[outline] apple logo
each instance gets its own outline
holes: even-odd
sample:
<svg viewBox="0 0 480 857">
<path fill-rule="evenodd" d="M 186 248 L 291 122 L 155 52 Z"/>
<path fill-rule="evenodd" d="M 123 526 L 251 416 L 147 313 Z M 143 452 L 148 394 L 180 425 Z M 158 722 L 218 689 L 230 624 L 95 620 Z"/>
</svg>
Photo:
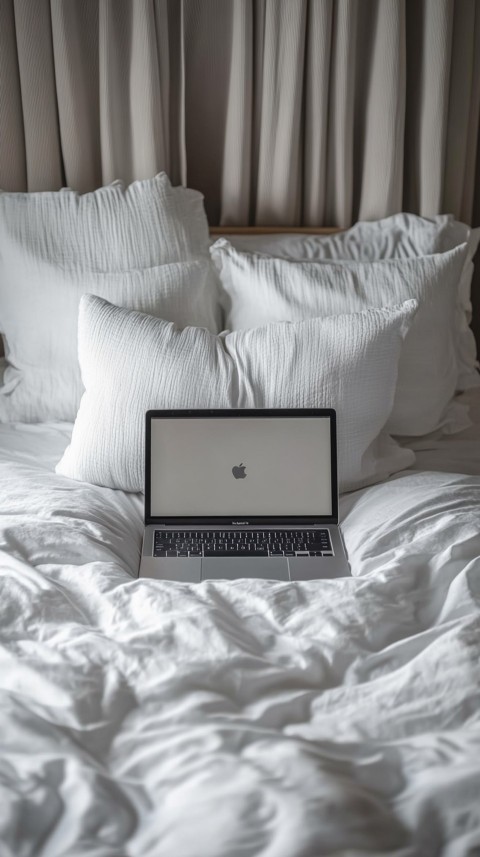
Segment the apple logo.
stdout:
<svg viewBox="0 0 480 857">
<path fill-rule="evenodd" d="M 237 479 L 242 479 L 246 478 L 246 466 L 242 463 L 238 466 L 234 466 L 232 469 L 233 476 Z"/>
</svg>

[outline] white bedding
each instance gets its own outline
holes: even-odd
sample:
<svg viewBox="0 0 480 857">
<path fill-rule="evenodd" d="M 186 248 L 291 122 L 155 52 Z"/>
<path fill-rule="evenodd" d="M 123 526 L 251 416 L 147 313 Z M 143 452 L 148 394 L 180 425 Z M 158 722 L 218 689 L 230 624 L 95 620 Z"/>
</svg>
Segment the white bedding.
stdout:
<svg viewBox="0 0 480 857">
<path fill-rule="evenodd" d="M 262 581 L 208 582 L 197 586 L 136 579 L 142 529 L 142 498 L 71 481 L 52 472 L 71 433 L 68 424 L 0 426 L 0 689 L 0 857 L 134 857 L 316 857 L 323 854 L 480 855 L 480 421 L 461 436 L 418 440 L 417 466 L 382 484 L 342 497 L 343 529 L 354 578 L 292 585 Z"/>
</svg>

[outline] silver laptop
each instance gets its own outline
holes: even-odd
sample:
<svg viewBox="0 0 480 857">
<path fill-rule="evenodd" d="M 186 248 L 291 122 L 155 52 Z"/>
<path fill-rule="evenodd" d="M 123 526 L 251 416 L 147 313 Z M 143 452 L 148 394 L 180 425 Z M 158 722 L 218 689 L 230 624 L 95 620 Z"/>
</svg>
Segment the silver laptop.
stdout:
<svg viewBox="0 0 480 857">
<path fill-rule="evenodd" d="M 149 411 L 146 416 L 145 528 L 139 576 L 196 583 L 207 579 L 259 578 L 294 581 L 351 576 L 338 521 L 336 450 L 336 414 L 332 409 L 180 410 Z"/>
</svg>

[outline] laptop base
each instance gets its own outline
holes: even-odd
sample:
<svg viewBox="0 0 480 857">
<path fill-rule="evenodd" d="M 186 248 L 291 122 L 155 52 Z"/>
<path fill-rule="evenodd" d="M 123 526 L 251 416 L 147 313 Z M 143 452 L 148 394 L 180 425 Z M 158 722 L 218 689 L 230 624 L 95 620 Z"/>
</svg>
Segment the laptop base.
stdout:
<svg viewBox="0 0 480 857">
<path fill-rule="evenodd" d="M 199 583 L 205 580 L 263 579 L 268 580 L 293 581 L 340 578 L 352 576 L 341 542 L 340 532 L 334 529 L 332 533 L 332 540 L 336 548 L 336 555 L 331 557 L 311 557 L 291 558 L 283 557 L 253 558 L 243 557 L 221 558 L 174 558 L 149 556 L 144 554 L 141 561 L 139 576 L 164 580 L 191 583 Z"/>
</svg>

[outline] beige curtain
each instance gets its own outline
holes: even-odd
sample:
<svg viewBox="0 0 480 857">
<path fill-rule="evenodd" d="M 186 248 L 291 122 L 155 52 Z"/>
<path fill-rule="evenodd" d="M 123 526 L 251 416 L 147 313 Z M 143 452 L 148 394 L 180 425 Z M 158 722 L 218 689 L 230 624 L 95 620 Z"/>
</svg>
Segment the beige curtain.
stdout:
<svg viewBox="0 0 480 857">
<path fill-rule="evenodd" d="M 0 0 L 0 188 L 32 191 L 68 185 L 83 192 L 120 177 L 128 182 L 166 169 L 174 183 L 183 182 L 203 191 L 212 224 L 346 225 L 404 209 L 426 215 L 449 211 L 468 223 L 480 206 L 474 196 L 480 108 L 480 2 L 476 0 L 33 0 Z"/>
</svg>

